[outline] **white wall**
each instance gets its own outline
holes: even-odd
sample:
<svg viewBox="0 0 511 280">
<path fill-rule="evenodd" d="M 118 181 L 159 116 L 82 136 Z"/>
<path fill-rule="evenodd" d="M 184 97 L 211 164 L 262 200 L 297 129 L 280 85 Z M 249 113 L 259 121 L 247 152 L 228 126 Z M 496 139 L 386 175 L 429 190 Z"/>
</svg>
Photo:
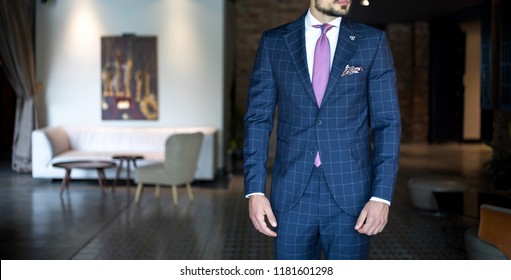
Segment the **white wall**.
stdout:
<svg viewBox="0 0 511 280">
<path fill-rule="evenodd" d="M 39 99 L 41 125 L 48 126 L 71 124 L 83 125 L 134 126 L 163 127 L 211 126 L 219 129 L 218 154 L 221 159 L 222 152 L 224 88 L 224 0 L 62 0 L 48 6 L 36 0 L 36 69 L 37 79 L 43 83 L 45 90 Z M 142 36 L 157 36 L 159 120 L 155 121 L 102 121 L 101 116 L 101 62 L 100 37 L 105 36 L 121 36 L 124 32 Z"/>
<path fill-rule="evenodd" d="M 480 65 L 481 41 L 480 20 L 461 23 L 460 25 L 461 29 L 466 33 L 466 51 L 465 66 L 464 85 L 465 89 L 464 100 L 464 115 L 463 140 L 473 140 L 477 141 L 481 139 L 481 129 L 480 80 Z"/>
</svg>

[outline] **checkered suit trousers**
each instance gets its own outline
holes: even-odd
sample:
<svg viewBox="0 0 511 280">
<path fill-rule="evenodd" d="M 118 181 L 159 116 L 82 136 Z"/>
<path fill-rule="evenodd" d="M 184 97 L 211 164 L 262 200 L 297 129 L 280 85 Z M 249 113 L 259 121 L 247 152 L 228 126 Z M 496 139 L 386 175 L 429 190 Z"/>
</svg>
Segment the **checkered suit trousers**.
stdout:
<svg viewBox="0 0 511 280">
<path fill-rule="evenodd" d="M 369 254 L 370 236 L 359 234 L 354 228 L 357 218 L 342 211 L 334 200 L 330 192 L 321 167 L 314 168 L 304 192 L 297 204 L 287 213 L 277 213 L 278 226 L 277 231 L 278 235 L 275 241 L 276 259 L 297 260 L 320 259 L 322 255 L 326 259 L 337 259 L 341 260 L 356 259 L 367 259 Z"/>
</svg>

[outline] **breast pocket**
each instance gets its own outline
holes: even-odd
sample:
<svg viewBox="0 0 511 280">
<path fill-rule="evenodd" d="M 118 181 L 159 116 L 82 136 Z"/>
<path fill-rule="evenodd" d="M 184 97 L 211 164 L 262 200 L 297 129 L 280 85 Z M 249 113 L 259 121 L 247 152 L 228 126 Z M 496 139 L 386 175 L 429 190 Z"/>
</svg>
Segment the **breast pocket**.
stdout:
<svg viewBox="0 0 511 280">
<path fill-rule="evenodd" d="M 367 86 L 367 81 L 366 83 L 367 76 L 363 73 L 358 73 L 356 74 L 352 74 L 347 76 L 339 77 L 339 78 L 336 89 L 338 92 L 342 92 L 342 94 L 350 96 L 355 95 L 357 95 L 364 91 Z"/>
</svg>

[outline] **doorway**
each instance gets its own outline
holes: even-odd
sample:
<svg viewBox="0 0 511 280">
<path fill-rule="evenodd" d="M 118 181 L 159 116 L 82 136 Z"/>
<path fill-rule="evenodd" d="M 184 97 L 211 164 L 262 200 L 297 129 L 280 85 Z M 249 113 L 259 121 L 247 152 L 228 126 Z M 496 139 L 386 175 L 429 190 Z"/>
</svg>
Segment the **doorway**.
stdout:
<svg viewBox="0 0 511 280">
<path fill-rule="evenodd" d="M 0 62 L 0 100 L 2 100 L 0 107 L 0 161 L 6 161 L 11 160 L 12 156 L 12 149 L 14 129 L 15 116 L 16 100 L 16 95 L 1 65 L 1 59 Z"/>
<path fill-rule="evenodd" d="M 481 22 L 478 18 L 478 20 L 469 21 L 460 23 L 460 27 L 466 36 L 465 59 L 465 72 L 463 80 L 464 88 L 464 100 L 463 123 L 463 133 L 462 140 L 465 142 L 479 142 L 481 139 Z"/>
<path fill-rule="evenodd" d="M 465 34 L 455 22 L 437 23 L 431 25 L 430 86 L 430 132 L 429 137 L 430 142 L 441 142 L 454 141 L 461 142 L 463 135 L 463 123 L 464 89 L 463 78 L 465 71 L 465 43 L 466 39 Z"/>
</svg>

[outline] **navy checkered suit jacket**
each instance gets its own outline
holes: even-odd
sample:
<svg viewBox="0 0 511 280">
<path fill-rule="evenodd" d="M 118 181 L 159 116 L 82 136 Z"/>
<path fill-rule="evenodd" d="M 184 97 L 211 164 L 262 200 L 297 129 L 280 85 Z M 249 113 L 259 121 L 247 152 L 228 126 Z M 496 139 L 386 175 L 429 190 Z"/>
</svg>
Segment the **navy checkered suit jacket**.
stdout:
<svg viewBox="0 0 511 280">
<path fill-rule="evenodd" d="M 332 195 L 340 208 L 350 215 L 358 215 L 365 204 L 373 196 L 391 201 L 397 174 L 401 126 L 396 84 L 396 78 L 391 51 L 384 32 L 343 17 L 339 31 L 339 36 L 329 80 L 321 108 L 317 105 L 308 70 L 306 57 L 304 15 L 295 21 L 263 33 L 260 43 L 250 81 L 248 106 L 245 118 L 244 167 L 245 173 L 245 193 L 266 192 L 266 165 L 270 135 L 273 129 L 274 113 L 277 112 L 277 147 L 273 169 L 270 201 L 275 212 L 287 212 L 297 203 L 305 188 L 312 170 L 316 152 L 320 151 L 323 171 Z M 362 67 L 361 72 L 343 76 L 346 66 Z"/>
</svg>

